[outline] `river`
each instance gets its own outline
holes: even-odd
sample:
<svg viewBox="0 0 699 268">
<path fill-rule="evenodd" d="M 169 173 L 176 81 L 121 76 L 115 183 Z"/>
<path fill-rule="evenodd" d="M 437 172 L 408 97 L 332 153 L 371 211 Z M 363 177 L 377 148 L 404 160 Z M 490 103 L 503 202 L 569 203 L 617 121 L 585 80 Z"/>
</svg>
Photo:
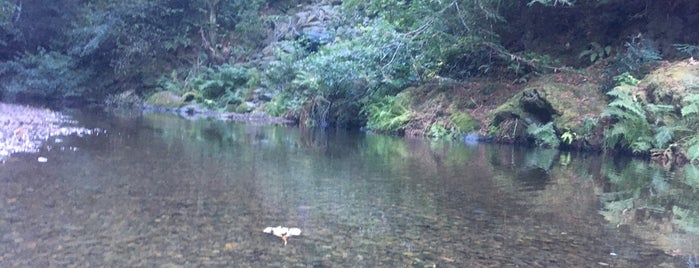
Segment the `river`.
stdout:
<svg viewBox="0 0 699 268">
<path fill-rule="evenodd" d="M 277 125 L 247 124 L 206 119 L 186 120 L 169 114 L 121 115 L 97 112 L 73 112 L 73 117 L 84 126 L 101 130 L 90 136 L 52 137 L 37 154 L 16 154 L 0 166 L 0 267 L 694 267 L 699 250 L 699 171 L 692 166 L 667 171 L 643 161 L 541 149 L 450 141 L 402 138 L 361 132 L 335 130 L 317 131 Z M 263 228 L 282 225 L 302 229 L 301 235 L 290 237 L 286 246 L 280 238 L 262 232 Z"/>
</svg>

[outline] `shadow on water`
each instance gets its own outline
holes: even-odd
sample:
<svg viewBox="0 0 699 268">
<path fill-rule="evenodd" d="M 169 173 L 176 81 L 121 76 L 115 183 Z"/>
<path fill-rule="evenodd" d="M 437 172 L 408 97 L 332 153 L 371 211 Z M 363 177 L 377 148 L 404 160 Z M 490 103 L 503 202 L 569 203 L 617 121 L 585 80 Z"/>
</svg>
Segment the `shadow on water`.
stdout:
<svg viewBox="0 0 699 268">
<path fill-rule="evenodd" d="M 118 116 L 94 113 L 78 113 L 75 118 L 84 125 L 106 130 L 105 134 L 86 137 L 65 137 L 61 143 L 49 142 L 41 152 L 50 161 L 38 164 L 35 155 L 20 155 L 0 167 L 0 267 L 106 266 L 337 267 L 493 267 L 510 266 L 533 267 L 576 267 L 605 266 L 622 267 L 693 266 L 697 253 L 698 216 L 697 171 L 695 167 L 668 172 L 634 160 L 617 161 L 596 155 L 578 155 L 550 150 L 391 137 L 367 133 L 332 130 L 321 131 L 272 125 L 242 124 L 205 119 L 189 121 L 165 114 Z M 262 233 L 262 228 L 279 225 L 301 228 L 302 236 L 290 238 L 286 246 L 276 237 Z"/>
</svg>

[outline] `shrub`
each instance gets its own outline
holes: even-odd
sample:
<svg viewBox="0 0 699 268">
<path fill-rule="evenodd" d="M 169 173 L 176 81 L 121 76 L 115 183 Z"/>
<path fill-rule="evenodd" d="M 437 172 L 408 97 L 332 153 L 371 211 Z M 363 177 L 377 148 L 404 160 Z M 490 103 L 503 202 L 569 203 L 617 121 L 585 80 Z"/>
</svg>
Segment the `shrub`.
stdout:
<svg viewBox="0 0 699 268">
<path fill-rule="evenodd" d="M 396 96 L 386 96 L 376 102 L 371 103 L 363 108 L 363 112 L 368 116 L 367 127 L 373 130 L 391 132 L 397 132 L 403 129 L 410 120 L 412 116 L 412 111 L 407 108 L 408 100 L 405 94 L 400 94 Z"/>
<path fill-rule="evenodd" d="M 248 82 L 257 83 L 257 79 L 250 80 L 256 72 L 240 66 L 233 66 L 226 64 L 210 68 L 206 68 L 203 72 L 196 74 L 192 74 L 190 77 L 180 78 L 177 72 L 173 71 L 170 75 L 161 77 L 159 84 L 160 88 L 170 91 L 180 93 L 187 93 L 195 97 L 200 101 L 212 103 L 211 100 L 218 100 L 218 105 L 222 107 L 232 103 L 238 104 L 246 98 L 247 93 L 245 89 L 249 88 Z"/>
<path fill-rule="evenodd" d="M 50 99 L 57 99 L 71 97 L 79 97 L 87 90 L 83 85 L 90 76 L 89 72 L 78 68 L 76 61 L 71 57 L 55 51 L 48 52 L 40 48 L 36 54 L 26 53 L 15 59 L 4 63 L 0 63 L 0 80 L 2 83 L 0 90 L 3 96 L 12 98 L 18 95 Z"/>
</svg>

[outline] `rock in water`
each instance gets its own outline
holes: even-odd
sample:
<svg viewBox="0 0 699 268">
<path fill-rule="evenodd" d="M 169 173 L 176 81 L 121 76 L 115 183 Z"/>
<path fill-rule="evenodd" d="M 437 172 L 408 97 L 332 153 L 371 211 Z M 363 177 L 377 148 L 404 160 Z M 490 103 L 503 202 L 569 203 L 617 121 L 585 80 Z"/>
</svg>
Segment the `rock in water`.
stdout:
<svg viewBox="0 0 699 268">
<path fill-rule="evenodd" d="M 298 236 L 301 234 L 301 230 L 298 228 L 291 228 L 279 226 L 275 227 L 268 227 L 263 230 L 264 233 L 266 233 L 274 235 L 281 238 L 284 242 L 284 245 L 288 244 L 287 243 L 287 238 L 293 236 Z"/>
</svg>

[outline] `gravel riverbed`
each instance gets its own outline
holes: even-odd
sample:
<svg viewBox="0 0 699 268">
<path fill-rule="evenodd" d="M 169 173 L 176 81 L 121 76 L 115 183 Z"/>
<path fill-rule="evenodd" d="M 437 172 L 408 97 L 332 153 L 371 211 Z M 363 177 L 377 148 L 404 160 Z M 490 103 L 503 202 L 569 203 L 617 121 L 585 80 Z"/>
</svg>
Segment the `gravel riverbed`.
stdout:
<svg viewBox="0 0 699 268">
<path fill-rule="evenodd" d="M 52 136 L 67 135 L 75 134 L 80 135 L 90 134 L 94 131 L 77 126 L 77 123 L 59 112 L 53 111 L 49 109 L 15 104 L 0 103 L 0 162 L 3 162 L 13 154 L 17 153 L 26 152 L 30 153 L 37 152 L 42 144 Z"/>
</svg>

